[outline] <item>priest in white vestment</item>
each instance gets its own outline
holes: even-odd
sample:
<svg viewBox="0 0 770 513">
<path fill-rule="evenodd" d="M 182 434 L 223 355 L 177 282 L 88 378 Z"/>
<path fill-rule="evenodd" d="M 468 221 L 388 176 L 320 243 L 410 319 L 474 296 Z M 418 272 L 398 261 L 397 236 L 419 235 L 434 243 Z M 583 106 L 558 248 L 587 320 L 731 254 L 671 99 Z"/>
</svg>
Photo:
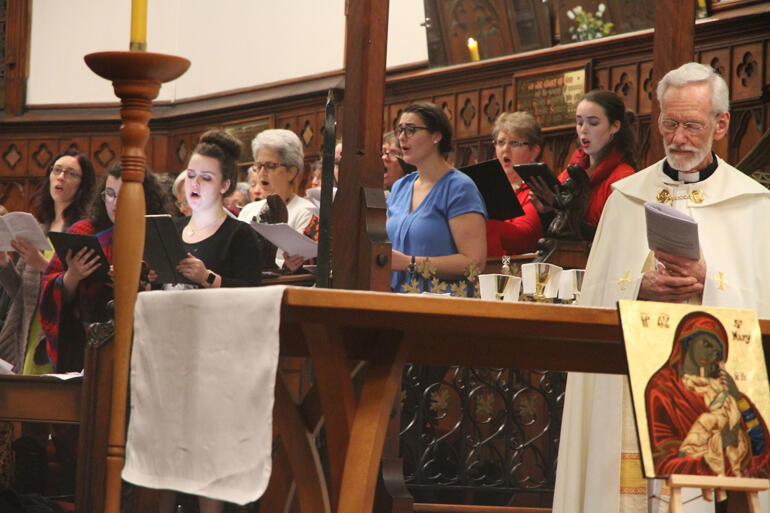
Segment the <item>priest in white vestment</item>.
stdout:
<svg viewBox="0 0 770 513">
<path fill-rule="evenodd" d="M 619 299 L 639 299 L 756 309 L 760 318 L 770 318 L 770 191 L 714 155 L 712 142 L 726 136 L 729 124 L 729 93 L 725 81 L 708 66 L 691 62 L 665 75 L 656 88 L 662 112 L 657 124 L 664 138 L 666 158 L 614 185 L 600 220 L 586 268 L 580 303 L 589 306 L 615 307 Z M 665 513 L 668 509 L 665 502 L 653 501 L 654 510 L 648 510 L 647 485 L 643 479 L 626 376 L 572 373 L 568 376 L 553 507 L 553 513 Z M 649 250 L 647 242 L 644 203 L 650 201 L 664 202 L 694 218 L 699 226 L 701 257 L 698 261 Z M 685 506 L 685 513 L 714 512 L 714 505 L 699 499 Z M 761 511 L 770 511 L 765 493 Z M 693 490 L 688 496 L 700 495 Z"/>
</svg>

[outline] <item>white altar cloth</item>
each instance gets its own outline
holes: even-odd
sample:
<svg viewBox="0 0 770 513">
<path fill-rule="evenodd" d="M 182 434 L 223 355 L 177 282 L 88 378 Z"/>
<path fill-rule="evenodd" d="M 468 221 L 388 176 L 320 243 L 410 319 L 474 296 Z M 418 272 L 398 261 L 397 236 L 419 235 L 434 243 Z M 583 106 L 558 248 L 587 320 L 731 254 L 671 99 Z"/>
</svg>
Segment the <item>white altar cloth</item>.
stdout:
<svg viewBox="0 0 770 513">
<path fill-rule="evenodd" d="M 138 295 L 135 311 L 133 352 L 131 357 L 130 394 L 131 407 L 123 479 L 143 487 L 175 490 L 240 504 L 251 502 L 259 498 L 266 488 L 271 470 L 272 415 L 279 348 L 280 309 L 285 286 L 268 287 L 146 292 Z"/>
</svg>

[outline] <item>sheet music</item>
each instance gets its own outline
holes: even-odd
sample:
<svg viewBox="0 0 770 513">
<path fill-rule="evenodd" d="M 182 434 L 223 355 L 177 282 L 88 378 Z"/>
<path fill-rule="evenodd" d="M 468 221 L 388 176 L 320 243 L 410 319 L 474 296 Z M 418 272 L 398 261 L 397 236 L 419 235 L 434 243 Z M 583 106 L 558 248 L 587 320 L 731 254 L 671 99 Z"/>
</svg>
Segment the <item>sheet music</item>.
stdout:
<svg viewBox="0 0 770 513">
<path fill-rule="evenodd" d="M 697 222 L 690 216 L 670 206 L 661 203 L 647 202 L 645 206 L 645 213 L 647 228 L 647 235 L 649 248 L 654 251 L 658 250 L 695 260 L 700 259 L 700 249 Z"/>
<path fill-rule="evenodd" d="M 317 242 L 301 233 L 297 231 L 289 225 L 285 223 L 268 224 L 251 221 L 251 226 L 259 233 L 274 245 L 291 255 L 301 255 L 306 259 L 315 258 L 318 253 L 318 246 Z"/>
<path fill-rule="evenodd" d="M 15 373 L 11 370 L 13 369 L 13 365 L 6 361 L 0 358 L 0 375 L 11 375 Z"/>
<path fill-rule="evenodd" d="M 0 251 L 14 251 L 9 242 L 18 237 L 23 237 L 38 249 L 45 251 L 52 249 L 46 237 L 34 216 L 25 212 L 13 212 L 0 217 Z"/>
<path fill-rule="evenodd" d="M 71 371 L 73 372 L 61 373 L 57 373 L 43 374 L 43 376 L 54 377 L 64 381 L 81 377 L 83 377 L 83 371 Z"/>
</svg>

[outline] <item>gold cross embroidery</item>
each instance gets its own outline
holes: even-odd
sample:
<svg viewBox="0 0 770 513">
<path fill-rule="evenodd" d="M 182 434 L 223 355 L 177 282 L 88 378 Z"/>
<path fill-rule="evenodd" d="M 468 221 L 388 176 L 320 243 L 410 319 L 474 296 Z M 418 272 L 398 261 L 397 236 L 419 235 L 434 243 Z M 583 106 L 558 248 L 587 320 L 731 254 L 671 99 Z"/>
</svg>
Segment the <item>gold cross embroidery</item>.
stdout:
<svg viewBox="0 0 770 513">
<path fill-rule="evenodd" d="M 718 290 L 724 290 L 724 287 L 729 285 L 728 281 L 724 278 L 723 273 L 724 272 L 718 272 L 718 274 L 715 274 L 713 278 L 715 282 L 716 281 L 719 282 Z"/>
<path fill-rule="evenodd" d="M 620 286 L 620 290 L 621 290 L 625 291 L 626 289 L 627 284 L 631 282 L 633 280 L 629 277 L 630 271 L 626 269 L 624 276 L 618 279 L 618 283 Z"/>
</svg>

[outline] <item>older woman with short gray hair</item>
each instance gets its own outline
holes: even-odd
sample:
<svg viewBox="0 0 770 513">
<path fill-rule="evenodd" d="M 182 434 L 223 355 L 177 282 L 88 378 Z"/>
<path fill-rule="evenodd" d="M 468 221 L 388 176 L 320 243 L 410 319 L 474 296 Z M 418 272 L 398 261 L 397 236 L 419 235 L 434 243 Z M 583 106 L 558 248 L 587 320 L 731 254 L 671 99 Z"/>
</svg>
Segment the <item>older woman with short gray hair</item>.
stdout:
<svg viewBox="0 0 770 513">
<path fill-rule="evenodd" d="M 290 130 L 278 129 L 270 129 L 259 133 L 252 141 L 252 149 L 254 157 L 253 171 L 260 186 L 264 191 L 264 197 L 273 194 L 279 195 L 286 205 L 288 213 L 288 224 L 296 230 L 307 235 L 317 221 L 311 210 L 315 209 L 315 204 L 297 195 L 294 190 L 295 183 L 302 173 L 304 162 L 303 146 L 298 136 Z M 267 200 L 263 199 L 247 204 L 239 214 L 239 219 L 249 222 L 256 217 L 257 221 Z M 292 272 L 301 267 L 303 260 L 300 255 L 286 255 L 283 251 L 279 251 L 276 257 L 276 263 L 279 268 L 285 265 Z M 316 235 L 310 232 L 310 236 Z"/>
</svg>

